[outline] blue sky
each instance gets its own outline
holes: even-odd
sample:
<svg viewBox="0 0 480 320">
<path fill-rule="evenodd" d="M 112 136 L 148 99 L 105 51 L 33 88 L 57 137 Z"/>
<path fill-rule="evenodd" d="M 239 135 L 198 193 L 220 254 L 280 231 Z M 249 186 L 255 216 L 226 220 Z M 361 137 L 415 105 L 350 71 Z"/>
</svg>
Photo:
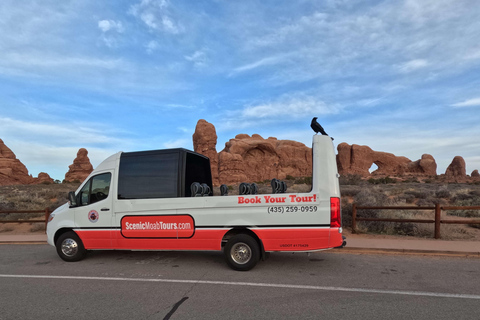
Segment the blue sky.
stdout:
<svg viewBox="0 0 480 320">
<path fill-rule="evenodd" d="M 94 167 L 114 152 L 182 147 L 192 149 L 192 135 L 199 118 L 215 124 L 218 136 L 217 151 L 222 150 L 225 142 L 240 133 L 259 134 L 311 144 L 310 120 L 314 115 L 337 143 L 368 145 L 373 149 L 417 160 L 425 153 L 433 155 L 438 165 L 437 174 L 443 173 L 454 157 L 460 154 L 466 161 L 468 175 L 480 165 L 480 2 L 435 0 L 409 1 L 354 1 L 350 0 L 304 1 L 213 1 L 92 1 L 24 1 L 1 0 L 0 7 L 0 137 L 36 177 L 39 172 L 47 172 L 55 179 L 63 179 L 79 148 L 87 148 Z"/>
</svg>

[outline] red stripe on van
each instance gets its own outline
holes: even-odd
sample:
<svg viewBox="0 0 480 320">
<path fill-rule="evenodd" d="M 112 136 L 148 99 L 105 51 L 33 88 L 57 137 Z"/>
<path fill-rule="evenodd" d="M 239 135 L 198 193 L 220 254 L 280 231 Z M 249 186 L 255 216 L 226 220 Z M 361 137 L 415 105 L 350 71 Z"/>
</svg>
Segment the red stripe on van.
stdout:
<svg viewBox="0 0 480 320">
<path fill-rule="evenodd" d="M 329 244 L 330 228 L 314 228 L 310 229 L 304 228 L 290 228 L 288 229 L 253 229 L 253 230 L 261 240 L 262 239 L 265 251 L 304 251 L 324 249 L 329 248 Z"/>
<path fill-rule="evenodd" d="M 221 241 L 228 229 L 196 229 L 192 238 L 186 239 L 147 239 L 143 238 L 137 239 L 127 238 L 123 237 L 119 229 L 111 230 L 98 230 L 78 229 L 75 230 L 83 242 L 86 249 L 114 249 L 137 250 L 221 250 Z M 340 246 L 343 241 L 341 233 L 338 232 L 338 228 L 281 228 L 277 229 L 251 229 L 262 241 L 266 251 L 307 251 L 325 249 Z"/>
</svg>

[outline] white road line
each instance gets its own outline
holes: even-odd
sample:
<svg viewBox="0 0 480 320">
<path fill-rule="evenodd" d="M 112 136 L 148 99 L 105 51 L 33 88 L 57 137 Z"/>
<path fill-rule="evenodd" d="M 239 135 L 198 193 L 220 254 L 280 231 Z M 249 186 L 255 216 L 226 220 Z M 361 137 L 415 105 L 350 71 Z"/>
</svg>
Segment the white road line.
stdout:
<svg viewBox="0 0 480 320">
<path fill-rule="evenodd" d="M 229 286 L 243 286 L 260 287 L 273 288 L 296 289 L 327 291 L 356 292 L 363 293 L 385 294 L 398 295 L 416 296 L 465 299 L 471 299 L 480 300 L 480 295 L 465 294 L 443 293 L 412 291 L 391 290 L 371 289 L 357 288 L 335 287 L 323 286 L 301 285 L 284 284 L 262 283 L 238 282 L 219 281 L 199 280 L 162 279 L 135 278 L 103 277 L 69 276 L 35 275 L 26 275 L 0 274 L 0 277 L 7 278 L 51 279 L 74 280 L 116 281 L 135 282 L 177 283 L 186 284 L 226 285 Z"/>
</svg>

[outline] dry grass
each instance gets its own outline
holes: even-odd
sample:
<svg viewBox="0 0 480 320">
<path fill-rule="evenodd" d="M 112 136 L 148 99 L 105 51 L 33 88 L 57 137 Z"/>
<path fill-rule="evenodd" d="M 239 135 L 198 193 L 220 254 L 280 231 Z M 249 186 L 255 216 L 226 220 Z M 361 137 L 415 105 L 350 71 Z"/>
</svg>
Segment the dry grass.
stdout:
<svg viewBox="0 0 480 320">
<path fill-rule="evenodd" d="M 46 207 L 52 210 L 67 202 L 67 196 L 69 191 L 76 190 L 80 184 L 70 183 L 65 183 L 63 184 L 51 184 L 29 185 L 0 186 L 0 211 L 9 210 L 44 210 Z"/>
<path fill-rule="evenodd" d="M 64 184 L 55 184 L 23 185 L 0 186 L 0 211 L 9 211 L 38 210 L 43 212 L 35 213 L 0 213 L 0 220 L 4 220 L 8 221 L 15 220 L 20 220 L 43 219 L 45 215 L 44 211 L 47 207 L 51 211 L 63 204 L 67 202 L 67 196 L 68 192 L 77 189 L 79 185 L 78 183 L 66 183 Z M 45 230 L 45 223 L 29 223 L 13 224 L 9 223 L 7 224 L 0 224 L 0 232 L 4 233 L 13 232 L 40 232 Z"/>
<path fill-rule="evenodd" d="M 343 226 L 350 228 L 352 221 L 352 203 L 362 206 L 412 206 L 412 210 L 359 210 L 357 215 L 367 218 L 427 219 L 433 219 L 434 211 L 414 210 L 418 206 L 433 206 L 437 204 L 445 206 L 480 206 L 480 184 L 444 184 L 422 183 L 407 183 L 373 184 L 365 182 L 360 182 L 356 184 L 347 184 L 341 185 Z M 359 232 L 394 235 L 402 235 L 432 238 L 434 233 L 433 224 L 405 223 L 379 222 L 357 222 Z M 448 225 L 442 224 L 441 229 L 442 239 L 475 239 L 480 240 L 480 233 L 477 229 L 480 225 Z M 480 210 L 451 210 L 443 213 L 444 217 L 455 216 L 470 218 L 480 218 Z"/>
</svg>

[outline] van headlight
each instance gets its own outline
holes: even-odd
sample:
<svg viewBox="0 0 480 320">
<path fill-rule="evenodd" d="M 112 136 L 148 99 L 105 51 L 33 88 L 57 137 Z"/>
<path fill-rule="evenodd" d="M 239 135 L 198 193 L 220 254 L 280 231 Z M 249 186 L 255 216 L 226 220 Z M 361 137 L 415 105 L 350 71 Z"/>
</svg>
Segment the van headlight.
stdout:
<svg viewBox="0 0 480 320">
<path fill-rule="evenodd" d="M 50 222 L 54 219 L 55 215 L 56 214 L 51 213 L 53 214 L 50 214 L 48 218 L 48 222 Z"/>
</svg>

